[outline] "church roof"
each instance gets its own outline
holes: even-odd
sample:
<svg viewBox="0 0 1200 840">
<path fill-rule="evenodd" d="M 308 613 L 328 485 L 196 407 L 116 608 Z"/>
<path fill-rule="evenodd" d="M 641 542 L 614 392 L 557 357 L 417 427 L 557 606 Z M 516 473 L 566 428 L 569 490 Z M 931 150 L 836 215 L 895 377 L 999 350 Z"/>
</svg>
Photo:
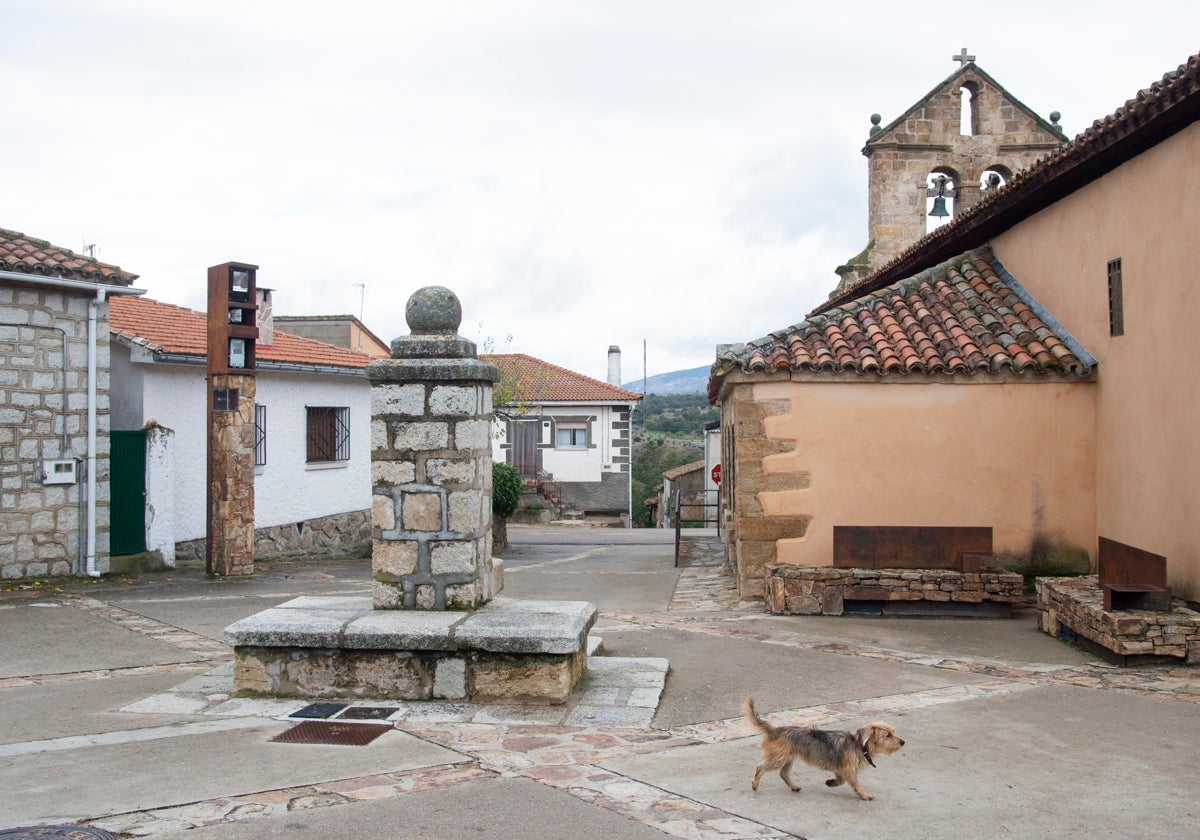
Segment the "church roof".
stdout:
<svg viewBox="0 0 1200 840">
<path fill-rule="evenodd" d="M 912 376 L 964 376 L 1005 374 L 1026 379 L 1077 380 L 1091 378 L 1096 360 L 1006 271 L 988 248 L 963 254 L 916 276 L 888 286 L 745 345 L 738 345 L 719 351 L 708 386 L 709 400 L 716 400 L 722 379 L 731 371 L 801 373 L 818 380 L 857 381 Z"/>
<path fill-rule="evenodd" d="M 109 319 L 111 333 L 128 344 L 143 347 L 161 359 L 182 363 L 203 363 L 207 354 L 207 317 L 205 313 L 142 297 L 136 298 L 123 296 L 110 298 Z M 273 344 L 258 343 L 255 348 L 256 364 L 260 368 L 294 369 L 298 368 L 335 373 L 361 373 L 373 358 L 368 355 L 281 331 L 275 329 Z"/>
<path fill-rule="evenodd" d="M 1061 145 L 973 206 L 956 215 L 953 221 L 932 231 L 877 271 L 817 307 L 811 315 L 828 311 L 963 252 L 984 245 L 989 240 L 1192 124 L 1200 117 L 1200 53 L 1128 101 L 1114 113 L 1099 120 L 1068 143 Z"/>
<path fill-rule="evenodd" d="M 500 368 L 504 380 L 514 382 L 520 402 L 542 403 L 555 402 L 629 402 L 641 400 L 641 395 L 547 362 L 525 354 L 481 354 L 479 358 Z"/>
<path fill-rule="evenodd" d="M 23 233 L 0 228 L 0 269 L 41 277 L 54 278 L 118 285 L 130 285 L 138 276 L 117 267 L 54 245 L 47 241 L 27 236 Z"/>
</svg>

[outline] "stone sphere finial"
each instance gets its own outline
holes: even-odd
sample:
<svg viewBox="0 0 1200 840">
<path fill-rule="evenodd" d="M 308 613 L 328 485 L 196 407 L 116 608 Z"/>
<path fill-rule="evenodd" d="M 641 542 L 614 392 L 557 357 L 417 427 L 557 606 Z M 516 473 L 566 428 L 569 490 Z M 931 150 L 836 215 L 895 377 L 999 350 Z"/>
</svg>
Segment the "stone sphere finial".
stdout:
<svg viewBox="0 0 1200 840">
<path fill-rule="evenodd" d="M 453 291 L 441 286 L 429 286 L 420 289 L 413 293 L 406 304 L 406 321 L 413 335 L 456 335 L 462 320 L 462 309 L 460 301 Z"/>
<path fill-rule="evenodd" d="M 1049 117 L 1052 123 L 1053 124 L 1057 125 L 1062 116 L 1059 111 L 1054 111 L 1050 113 Z"/>
<path fill-rule="evenodd" d="M 881 131 L 880 125 L 882 117 L 877 113 L 873 113 L 870 117 L 871 127 L 870 134 L 873 135 Z"/>
</svg>

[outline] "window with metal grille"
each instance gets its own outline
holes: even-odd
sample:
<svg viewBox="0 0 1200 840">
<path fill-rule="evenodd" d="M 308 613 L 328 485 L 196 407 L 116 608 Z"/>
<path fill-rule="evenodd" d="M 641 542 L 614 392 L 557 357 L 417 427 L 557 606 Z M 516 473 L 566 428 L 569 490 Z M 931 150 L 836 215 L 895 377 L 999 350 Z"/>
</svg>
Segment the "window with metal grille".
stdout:
<svg viewBox="0 0 1200 840">
<path fill-rule="evenodd" d="M 256 467 L 267 465 L 266 413 L 266 405 L 256 404 L 254 416 L 254 463 Z"/>
<path fill-rule="evenodd" d="M 1123 310 L 1123 290 L 1122 269 L 1121 258 L 1108 261 L 1107 268 L 1110 322 L 1110 336 L 1120 336 L 1124 334 Z"/>
<path fill-rule="evenodd" d="M 349 431 L 349 409 L 345 407 L 318 407 L 308 406 L 307 411 L 307 462 L 314 462 L 348 460 L 350 456 Z"/>
</svg>

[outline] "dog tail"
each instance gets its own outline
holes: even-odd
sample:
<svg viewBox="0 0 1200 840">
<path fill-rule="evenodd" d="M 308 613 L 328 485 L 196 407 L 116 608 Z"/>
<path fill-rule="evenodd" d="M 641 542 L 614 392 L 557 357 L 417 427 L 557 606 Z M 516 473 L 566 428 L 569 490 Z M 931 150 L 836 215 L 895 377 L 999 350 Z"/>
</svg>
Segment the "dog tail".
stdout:
<svg viewBox="0 0 1200 840">
<path fill-rule="evenodd" d="M 758 715 L 754 708 L 752 696 L 748 696 L 744 702 L 743 709 L 748 720 L 758 729 L 765 734 L 768 735 L 775 731 L 775 727 L 772 726 Z"/>
</svg>

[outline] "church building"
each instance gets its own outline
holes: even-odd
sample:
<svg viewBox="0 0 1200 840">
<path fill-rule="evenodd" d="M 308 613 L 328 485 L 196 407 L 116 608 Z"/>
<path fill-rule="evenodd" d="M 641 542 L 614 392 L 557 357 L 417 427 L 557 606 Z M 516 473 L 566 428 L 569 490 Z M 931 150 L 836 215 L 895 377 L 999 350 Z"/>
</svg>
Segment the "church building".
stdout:
<svg viewBox="0 0 1200 840">
<path fill-rule="evenodd" d="M 865 150 L 871 163 L 871 247 L 832 295 L 804 319 L 761 338 L 719 347 L 709 380 L 708 398 L 721 408 L 724 507 L 730 558 L 742 596 L 762 596 L 769 565 L 834 566 L 838 535 L 852 529 L 927 527 L 987 531 L 994 556 L 1033 566 L 1064 560 L 1095 569 L 1101 544 L 1165 557 L 1167 580 L 1176 597 L 1200 602 L 1200 444 L 1200 388 L 1184 363 L 1200 300 L 1195 264 L 1200 239 L 1200 56 L 1194 56 L 1068 143 L 1057 144 L 1058 128 L 1035 117 L 971 62 L 903 116 L 872 135 Z M 956 198 L 950 222 L 923 235 L 917 225 L 947 193 L 929 196 L 928 174 L 945 174 Z M 953 94 L 966 88 L 977 103 L 966 110 L 952 107 Z M 977 120 L 969 137 L 960 130 L 963 110 Z M 1002 177 L 998 187 L 983 179 L 989 169 Z"/>
</svg>

